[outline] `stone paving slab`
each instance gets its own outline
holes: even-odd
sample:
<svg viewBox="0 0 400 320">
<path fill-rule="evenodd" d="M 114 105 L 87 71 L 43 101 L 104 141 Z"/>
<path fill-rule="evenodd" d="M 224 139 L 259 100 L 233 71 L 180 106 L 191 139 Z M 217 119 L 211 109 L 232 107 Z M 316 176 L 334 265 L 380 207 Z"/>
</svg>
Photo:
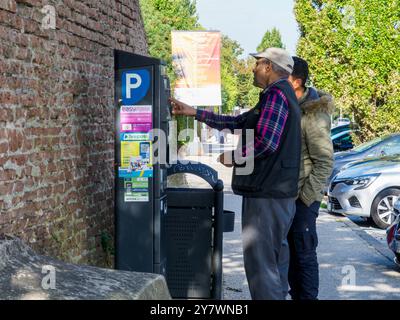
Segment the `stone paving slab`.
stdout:
<svg viewBox="0 0 400 320">
<path fill-rule="evenodd" d="M 70 264 L 46 256 L 38 255 L 19 239 L 0 239 L 0 300 L 154 300 L 166 300 L 171 298 L 164 277 L 160 275 L 145 273 L 123 271 Z"/>
</svg>

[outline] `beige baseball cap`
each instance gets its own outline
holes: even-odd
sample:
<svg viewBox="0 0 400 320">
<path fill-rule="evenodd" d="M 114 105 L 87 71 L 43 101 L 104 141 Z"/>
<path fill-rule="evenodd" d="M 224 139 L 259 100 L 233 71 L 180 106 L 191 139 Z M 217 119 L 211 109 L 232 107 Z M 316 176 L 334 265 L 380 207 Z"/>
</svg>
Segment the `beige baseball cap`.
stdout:
<svg viewBox="0 0 400 320">
<path fill-rule="evenodd" d="M 250 54 L 252 56 L 256 58 L 265 58 L 273 62 L 281 67 L 287 71 L 291 74 L 293 71 L 294 65 L 294 61 L 291 55 L 285 50 L 284 49 L 271 47 L 262 52 L 258 53 L 254 53 Z"/>
</svg>

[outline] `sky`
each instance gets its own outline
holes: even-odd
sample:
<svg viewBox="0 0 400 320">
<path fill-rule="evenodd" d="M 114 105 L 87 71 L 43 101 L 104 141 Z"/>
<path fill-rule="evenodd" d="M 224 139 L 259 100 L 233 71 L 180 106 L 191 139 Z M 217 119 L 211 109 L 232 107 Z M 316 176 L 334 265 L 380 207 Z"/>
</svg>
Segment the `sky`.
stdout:
<svg viewBox="0 0 400 320">
<path fill-rule="evenodd" d="M 294 0 L 196 0 L 200 24 L 208 30 L 217 30 L 228 36 L 239 43 L 244 50 L 243 56 L 247 56 L 250 53 L 256 52 L 256 48 L 260 43 L 266 31 L 274 27 L 278 28 L 281 33 L 283 42 L 290 53 L 294 55 L 296 51 L 296 45 L 299 35 L 297 24 L 293 12 Z"/>
</svg>

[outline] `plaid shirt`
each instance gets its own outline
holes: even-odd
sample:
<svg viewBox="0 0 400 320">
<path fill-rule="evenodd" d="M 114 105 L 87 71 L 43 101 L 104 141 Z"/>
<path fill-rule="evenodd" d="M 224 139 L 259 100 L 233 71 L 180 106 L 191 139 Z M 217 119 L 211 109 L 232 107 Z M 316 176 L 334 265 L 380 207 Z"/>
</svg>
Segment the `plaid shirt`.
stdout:
<svg viewBox="0 0 400 320">
<path fill-rule="evenodd" d="M 281 79 L 267 87 L 263 92 L 261 96 L 261 110 L 260 117 L 255 128 L 254 141 L 243 146 L 242 153 L 243 158 L 249 155 L 254 150 L 254 158 L 263 155 L 270 155 L 278 149 L 283 131 L 288 117 L 289 107 L 288 101 L 282 91 L 273 85 L 279 81 L 285 81 L 285 79 Z M 219 115 L 203 110 L 197 110 L 196 119 L 207 124 L 209 126 L 219 130 L 228 129 L 232 131 L 235 129 L 243 129 L 247 116 L 249 112 L 236 116 L 227 116 Z"/>
</svg>

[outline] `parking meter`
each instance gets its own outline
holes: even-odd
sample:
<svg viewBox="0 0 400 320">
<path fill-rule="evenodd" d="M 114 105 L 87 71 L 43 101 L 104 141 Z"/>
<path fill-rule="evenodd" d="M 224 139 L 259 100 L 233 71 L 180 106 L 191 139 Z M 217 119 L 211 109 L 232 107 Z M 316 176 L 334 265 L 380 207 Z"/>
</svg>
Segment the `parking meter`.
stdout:
<svg viewBox="0 0 400 320">
<path fill-rule="evenodd" d="M 166 263 L 165 230 L 165 220 L 167 213 L 166 184 L 167 180 L 166 163 L 153 163 L 153 148 L 158 141 L 165 149 L 167 142 L 157 140 L 168 137 L 168 123 L 170 119 L 170 112 L 168 100 L 170 90 L 168 78 L 165 73 L 165 65 L 158 59 L 115 50 L 114 54 L 115 62 L 115 109 L 116 117 L 115 130 L 116 134 L 115 153 L 115 268 L 123 270 L 146 272 L 165 274 Z M 154 133 L 153 129 L 160 129 L 159 133 Z M 166 136 L 160 138 L 160 132 Z M 167 152 L 160 149 L 159 152 Z"/>
</svg>

